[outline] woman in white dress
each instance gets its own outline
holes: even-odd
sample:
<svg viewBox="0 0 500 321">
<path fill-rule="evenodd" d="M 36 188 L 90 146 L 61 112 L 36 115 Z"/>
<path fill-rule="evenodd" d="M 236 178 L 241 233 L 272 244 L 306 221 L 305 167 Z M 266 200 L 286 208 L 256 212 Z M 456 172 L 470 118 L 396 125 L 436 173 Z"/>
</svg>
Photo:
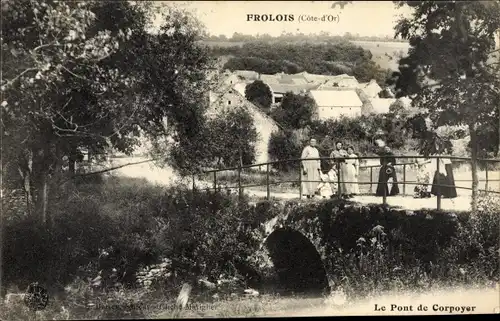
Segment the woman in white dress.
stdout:
<svg viewBox="0 0 500 321">
<path fill-rule="evenodd" d="M 316 146 L 316 139 L 311 139 L 309 143 L 303 150 L 301 156 L 302 161 L 301 164 L 301 176 L 302 194 L 309 198 L 314 197 L 320 180 L 321 169 L 319 157 L 319 152 Z"/>
<path fill-rule="evenodd" d="M 417 184 L 414 189 L 414 198 L 427 198 L 431 197 L 431 186 L 432 188 L 431 179 L 433 176 L 436 166 L 436 159 L 425 158 L 424 159 L 420 159 L 415 162 L 417 169 Z"/>
<path fill-rule="evenodd" d="M 359 193 L 358 175 L 359 173 L 359 163 L 358 156 L 356 155 L 352 146 L 349 146 L 347 150 L 348 156 L 346 159 L 346 172 L 347 170 L 346 176 L 348 183 L 346 183 L 346 194 L 350 197 Z"/>
</svg>

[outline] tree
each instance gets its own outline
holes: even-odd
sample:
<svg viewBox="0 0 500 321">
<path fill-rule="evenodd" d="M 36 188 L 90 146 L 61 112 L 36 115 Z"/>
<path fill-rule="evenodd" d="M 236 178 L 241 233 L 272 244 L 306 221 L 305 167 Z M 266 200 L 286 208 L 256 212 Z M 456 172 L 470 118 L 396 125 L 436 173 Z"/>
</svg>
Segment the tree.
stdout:
<svg viewBox="0 0 500 321">
<path fill-rule="evenodd" d="M 22 0 L 2 2 L 2 51 L 4 62 L 2 85 L 2 136 L 8 138 L 2 140 L 2 163 L 17 170 L 26 194 L 28 214 L 35 208 L 41 222 L 50 223 L 47 213 L 49 187 L 63 173 L 62 166 L 64 159 L 75 160 L 81 147 L 93 152 L 102 152 L 110 148 L 129 153 L 137 143 L 136 136 L 140 128 L 150 137 L 160 138 L 170 134 L 174 140 L 191 139 L 197 136 L 204 110 L 199 97 L 203 86 L 204 70 L 209 58 L 203 49 L 195 45 L 197 30 L 182 12 L 170 10 L 159 32 L 153 35 L 146 32 L 151 11 L 148 4 L 89 2 L 38 2 Z M 166 129 L 163 122 L 164 117 L 169 117 L 171 128 Z M 156 68 L 162 64 L 166 68 Z"/>
<path fill-rule="evenodd" d="M 408 56 L 400 60 L 399 72 L 395 74 L 394 82 L 398 91 L 398 96 L 413 95 L 414 105 L 426 109 L 424 116 L 431 119 L 433 130 L 442 125 L 467 125 L 469 129 L 472 164 L 473 191 L 472 196 L 472 208 L 475 209 L 478 190 L 477 159 L 480 152 L 478 135 L 482 128 L 494 125 L 499 116 L 500 84 L 499 62 L 491 61 L 491 54 L 495 52 L 495 34 L 500 28 L 500 1 L 452 2 L 409 2 L 396 2 L 400 6 L 407 5 L 413 8 L 413 16 L 401 19 L 396 26 L 396 35 L 410 41 L 410 48 Z"/>
<path fill-rule="evenodd" d="M 241 163 L 243 165 L 252 164 L 255 160 L 255 146 L 258 138 L 258 134 L 251 116 L 248 111 L 241 107 L 237 107 L 233 109 L 227 110 L 213 118 L 208 120 L 203 124 L 203 128 L 199 133 L 198 139 L 189 141 L 185 146 L 176 145 L 170 149 L 170 157 L 174 160 L 171 165 L 182 175 L 186 175 L 211 167 L 221 168 L 234 167 Z"/>
<path fill-rule="evenodd" d="M 314 113 L 315 103 L 313 99 L 306 95 L 297 95 L 289 92 L 284 95 L 281 105 L 273 111 L 273 117 L 277 122 L 290 129 L 297 129 L 302 128 L 309 124 Z"/>
<path fill-rule="evenodd" d="M 235 167 L 239 164 L 244 165 L 252 164 L 255 160 L 255 146 L 258 136 L 253 119 L 249 112 L 242 108 L 235 108 L 215 118 L 208 123 L 210 141 L 212 142 L 212 160 L 216 160 L 216 167 Z"/>
<path fill-rule="evenodd" d="M 269 155 L 273 161 L 277 161 L 289 159 L 295 159 L 300 157 L 302 145 L 294 138 L 293 130 L 281 130 L 275 133 L 272 133 L 270 138 L 269 145 Z M 273 165 L 274 168 L 281 171 L 288 171 L 298 168 L 298 163 L 294 162 L 278 162 Z"/>
<path fill-rule="evenodd" d="M 269 87 L 265 83 L 260 80 L 255 80 L 254 82 L 246 86 L 245 91 L 245 95 L 246 99 L 253 103 L 260 108 L 266 112 L 270 107 L 272 102 L 272 93 Z"/>
</svg>

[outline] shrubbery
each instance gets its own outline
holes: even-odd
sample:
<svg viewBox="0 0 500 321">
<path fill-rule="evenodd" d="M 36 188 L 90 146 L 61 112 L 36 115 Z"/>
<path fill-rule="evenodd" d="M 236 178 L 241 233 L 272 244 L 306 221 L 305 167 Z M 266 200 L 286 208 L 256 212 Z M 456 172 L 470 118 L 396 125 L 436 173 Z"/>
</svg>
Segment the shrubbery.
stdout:
<svg viewBox="0 0 500 321">
<path fill-rule="evenodd" d="M 498 282 L 500 247 L 498 240 L 500 236 L 500 223 L 498 219 L 500 196 L 480 195 L 478 212 L 472 213 L 449 213 L 433 210 L 423 210 L 413 211 L 390 208 L 379 205 L 359 206 L 347 201 L 329 200 L 315 204 L 287 202 L 281 209 L 283 220 L 276 223 L 285 227 L 308 231 L 320 231 L 324 238 L 318 245 L 326 250 L 325 268 L 333 278 L 335 287 L 342 287 L 350 297 L 362 296 L 379 291 L 431 288 L 433 285 L 442 286 L 472 284 L 487 284 L 491 282 Z"/>
<path fill-rule="evenodd" d="M 22 288 L 34 281 L 60 289 L 69 284 L 66 294 L 69 300 L 86 300 L 97 295 L 90 292 L 92 279 L 99 274 L 102 278 L 100 287 L 115 290 L 100 295 L 115 300 L 137 284 L 136 276 L 143 280 L 138 291 L 148 292 L 150 285 L 174 297 L 180 283 L 205 277 L 211 282 L 237 275 L 242 276 L 245 265 L 255 268 L 255 256 L 262 241 L 262 224 L 279 214 L 288 213 L 285 220 L 299 223 L 311 218 L 325 235 L 319 246 L 328 245 L 327 259 L 323 262 L 328 271 L 334 273 L 336 286 L 342 286 L 350 296 L 369 294 L 375 291 L 410 288 L 425 288 L 435 284 L 456 284 L 498 281 L 499 238 L 500 228 L 498 218 L 500 199 L 492 195 L 481 195 L 477 212 L 449 214 L 430 210 L 404 211 L 376 205 L 358 206 L 345 201 L 331 200 L 315 203 L 264 201 L 253 203 L 244 198 L 238 202 L 235 195 L 198 191 L 192 192 L 186 187 L 164 188 L 134 179 L 118 179 L 111 177 L 103 184 L 87 183 L 63 186 L 64 193 L 52 209 L 56 221 L 53 230 L 45 230 L 23 217 L 22 210 L 4 197 L 3 263 L 2 278 L 5 287 L 14 284 Z M 161 282 L 146 285 L 143 279 L 154 280 L 154 273 L 160 275 Z M 127 292 L 131 300 L 142 292 Z"/>
<path fill-rule="evenodd" d="M 250 227 L 254 227 L 255 217 L 262 214 L 245 203 L 239 205 L 233 196 L 219 193 L 191 192 L 187 187 L 165 188 L 150 185 L 144 181 L 132 179 L 120 179 L 110 178 L 104 185 L 84 184 L 77 186 L 65 186 L 65 192 L 51 208 L 55 221 L 53 230 L 45 230 L 20 214 L 18 207 L 4 207 L 3 260 L 5 264 L 2 277 L 4 284 L 17 283 L 24 287 L 30 282 L 38 281 L 51 286 L 63 286 L 78 276 L 84 279 L 95 277 L 100 270 L 108 271 L 115 267 L 119 276 L 118 282 L 127 285 L 135 284 L 135 273 L 141 266 L 155 263 L 164 258 L 171 259 L 174 272 L 182 280 L 194 275 L 203 275 L 214 281 L 236 261 L 242 261 L 253 252 L 254 241 Z"/>
<path fill-rule="evenodd" d="M 351 118 L 343 117 L 336 120 L 314 121 L 310 124 L 309 136 L 317 139 L 320 157 L 328 157 L 334 147 L 336 141 L 342 141 L 344 146 L 353 145 L 355 152 L 358 156 L 376 156 L 376 147 L 374 141 L 378 138 L 383 138 L 392 149 L 407 152 L 417 150 L 417 141 L 411 138 L 412 133 L 405 119 L 398 118 L 393 114 L 389 113 Z M 284 130 L 272 135 L 269 144 L 269 154 L 273 161 L 300 158 L 301 152 L 307 141 L 297 141 L 294 136 L 292 130 Z M 295 166 L 291 164 L 276 164 L 275 168 L 281 170 L 287 170 Z M 330 138 L 330 142 L 323 141 L 328 137 Z"/>
<path fill-rule="evenodd" d="M 291 130 L 285 130 L 283 131 L 279 131 L 271 135 L 269 143 L 269 151 L 268 151 L 272 161 L 280 161 L 288 159 L 293 159 L 300 158 L 301 153 L 303 147 L 300 142 L 297 142 Z M 287 171 L 299 168 L 299 164 L 296 162 L 281 162 L 273 164 L 274 168 L 281 171 Z"/>
</svg>

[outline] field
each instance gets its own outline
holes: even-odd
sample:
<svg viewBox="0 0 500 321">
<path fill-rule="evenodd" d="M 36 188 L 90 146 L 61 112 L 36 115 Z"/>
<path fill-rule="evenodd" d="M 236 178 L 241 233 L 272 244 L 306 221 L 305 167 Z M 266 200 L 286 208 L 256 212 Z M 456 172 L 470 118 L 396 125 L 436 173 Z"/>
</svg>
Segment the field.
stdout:
<svg viewBox="0 0 500 321">
<path fill-rule="evenodd" d="M 409 43 L 399 42 L 383 42 L 361 41 L 350 41 L 353 43 L 360 46 L 365 49 L 370 51 L 373 55 L 372 59 L 375 63 L 379 64 L 381 68 L 394 70 L 398 70 L 398 60 L 401 54 L 405 55 L 408 51 L 409 47 Z"/>
<path fill-rule="evenodd" d="M 360 46 L 366 50 L 370 50 L 373 56 L 372 59 L 375 63 L 379 64 L 381 68 L 387 68 L 393 70 L 398 70 L 398 61 L 400 53 L 406 54 L 409 48 L 409 44 L 404 42 L 388 42 L 366 41 L 350 41 L 353 43 Z M 206 41 L 202 43 L 209 45 L 210 46 L 217 46 L 226 47 L 237 46 L 241 46 L 246 42 L 242 42 L 218 41 Z"/>
</svg>

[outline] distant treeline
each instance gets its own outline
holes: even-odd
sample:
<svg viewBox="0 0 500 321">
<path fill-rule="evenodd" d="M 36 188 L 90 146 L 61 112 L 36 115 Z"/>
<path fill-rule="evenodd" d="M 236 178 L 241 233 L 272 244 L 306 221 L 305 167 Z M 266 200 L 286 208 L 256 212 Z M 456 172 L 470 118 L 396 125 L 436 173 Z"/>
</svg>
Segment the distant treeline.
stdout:
<svg viewBox="0 0 500 321">
<path fill-rule="evenodd" d="M 390 71 L 382 69 L 371 60 L 372 56 L 370 51 L 346 41 L 319 44 L 307 43 L 268 43 L 262 41 L 258 42 L 251 42 L 233 46 L 210 46 L 214 56 L 231 56 L 222 68 L 232 70 L 252 70 L 264 74 L 273 74 L 281 72 L 290 74 L 304 71 L 314 74 L 332 75 L 347 74 L 355 77 L 361 82 L 367 82 L 375 78 L 380 85 L 384 85 Z"/>
<path fill-rule="evenodd" d="M 343 35 L 333 35 L 329 33 L 309 34 L 297 33 L 299 34 L 286 33 L 279 36 L 272 36 L 268 34 L 247 35 L 245 34 L 235 32 L 230 38 L 224 35 L 212 35 L 204 37 L 202 40 L 209 41 L 232 42 L 264 41 L 284 41 L 288 42 L 293 41 L 342 41 L 340 40 L 349 41 L 366 41 L 389 42 L 408 42 L 403 39 L 398 39 L 388 36 L 361 36 L 358 34 L 354 35 L 350 33 L 346 33 Z"/>
</svg>

